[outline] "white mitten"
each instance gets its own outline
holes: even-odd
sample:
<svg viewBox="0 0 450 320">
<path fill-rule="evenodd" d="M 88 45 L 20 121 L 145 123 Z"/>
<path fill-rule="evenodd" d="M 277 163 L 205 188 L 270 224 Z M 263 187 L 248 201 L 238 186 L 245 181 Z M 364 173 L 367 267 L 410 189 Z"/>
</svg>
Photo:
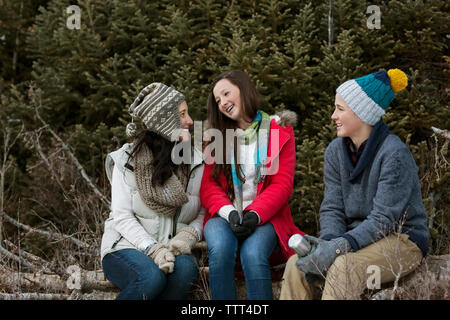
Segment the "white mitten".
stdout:
<svg viewBox="0 0 450 320">
<path fill-rule="evenodd" d="M 192 249 L 198 241 L 198 236 L 197 232 L 194 228 L 190 227 L 182 227 L 177 233 L 174 238 L 171 239 L 168 244 L 169 250 L 176 256 L 182 254 L 191 254 Z"/>
<path fill-rule="evenodd" d="M 151 248 L 148 254 L 149 256 L 158 266 L 164 273 L 172 273 L 174 269 L 175 256 L 173 254 L 167 247 L 163 245 L 158 243 Z"/>
</svg>

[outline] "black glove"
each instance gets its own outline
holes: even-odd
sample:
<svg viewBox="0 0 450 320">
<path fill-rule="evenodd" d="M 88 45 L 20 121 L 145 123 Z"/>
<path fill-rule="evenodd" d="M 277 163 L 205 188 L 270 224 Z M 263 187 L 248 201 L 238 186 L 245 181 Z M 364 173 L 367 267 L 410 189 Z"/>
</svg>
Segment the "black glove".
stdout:
<svg viewBox="0 0 450 320">
<path fill-rule="evenodd" d="M 242 220 L 242 224 L 235 232 L 236 235 L 239 240 L 242 241 L 249 237 L 255 230 L 259 222 L 259 220 L 258 216 L 255 212 L 251 211 L 244 213 L 244 216 Z"/>
<path fill-rule="evenodd" d="M 259 222 L 259 218 L 256 212 L 252 211 L 251 211 L 244 213 L 244 215 L 242 223 L 242 227 L 244 227 L 246 231 L 244 235 L 246 237 L 250 236 L 255 230 Z"/>
<path fill-rule="evenodd" d="M 230 227 L 234 233 L 242 231 L 242 219 L 237 210 L 232 210 L 229 214 L 228 219 L 230 226 Z"/>
<path fill-rule="evenodd" d="M 238 240 L 242 240 L 246 238 L 248 235 L 247 236 L 248 231 L 247 228 L 242 225 L 243 221 L 237 210 L 232 210 L 234 211 L 231 211 L 228 218 L 230 226 L 231 229 L 237 238 Z"/>
<path fill-rule="evenodd" d="M 255 212 L 251 211 L 245 213 L 242 221 L 240 216 L 236 210 L 232 210 L 229 215 L 229 220 L 230 226 L 233 232 L 239 240 L 244 240 L 254 232 L 257 226 L 259 221 L 259 217 Z"/>
</svg>

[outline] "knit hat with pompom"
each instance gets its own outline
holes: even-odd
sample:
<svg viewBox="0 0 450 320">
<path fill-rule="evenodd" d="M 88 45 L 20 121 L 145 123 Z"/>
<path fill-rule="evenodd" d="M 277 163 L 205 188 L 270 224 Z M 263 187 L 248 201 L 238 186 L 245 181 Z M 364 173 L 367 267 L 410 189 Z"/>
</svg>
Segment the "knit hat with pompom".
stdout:
<svg viewBox="0 0 450 320">
<path fill-rule="evenodd" d="M 399 69 L 391 69 L 386 72 L 384 70 L 358 78 L 346 81 L 337 88 L 336 92 L 340 94 L 344 100 L 358 117 L 369 125 L 374 126 L 385 113 L 386 109 L 395 97 L 395 93 L 406 88 L 408 81 L 406 74 Z"/>
</svg>

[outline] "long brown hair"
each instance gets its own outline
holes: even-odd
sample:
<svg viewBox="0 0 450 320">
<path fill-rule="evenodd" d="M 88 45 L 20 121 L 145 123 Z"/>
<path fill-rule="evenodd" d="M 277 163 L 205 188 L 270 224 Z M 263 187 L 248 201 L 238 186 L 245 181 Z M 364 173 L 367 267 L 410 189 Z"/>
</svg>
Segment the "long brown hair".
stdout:
<svg viewBox="0 0 450 320">
<path fill-rule="evenodd" d="M 171 157 L 172 148 L 174 147 L 175 143 L 167 140 L 158 134 L 146 129 L 137 134 L 133 142 L 134 147 L 127 161 L 127 163 L 139 153 L 143 144 L 146 144 L 152 153 L 153 157 L 153 164 L 154 170 L 152 180 L 152 185 L 154 186 L 158 185 L 162 187 L 173 174 L 182 174 L 188 177 L 189 171 L 189 167 L 183 163 L 179 165 L 174 164 Z"/>
<path fill-rule="evenodd" d="M 219 109 L 213 91 L 217 83 L 222 79 L 226 79 L 239 88 L 242 108 L 245 115 L 252 119 L 256 116 L 260 101 L 260 96 L 255 86 L 248 75 L 244 72 L 240 70 L 231 70 L 221 74 L 214 79 L 210 88 L 207 103 L 208 121 L 209 127 L 217 129 L 222 133 L 222 137 L 226 138 L 226 129 L 238 129 L 238 123 L 224 115 Z M 223 172 L 226 179 L 228 187 L 228 196 L 233 203 L 235 197 L 232 176 L 231 164 L 227 164 L 226 161 L 218 161 L 221 163 L 215 163 L 214 167 L 211 174 L 214 180 L 220 185 L 220 177 Z M 245 177 L 242 177 L 239 163 L 236 161 L 236 172 L 239 179 L 245 183 Z M 223 151 L 222 155 L 225 156 L 228 143 L 223 143 Z M 234 155 L 236 159 L 237 142 L 235 137 L 234 146 Z"/>
</svg>

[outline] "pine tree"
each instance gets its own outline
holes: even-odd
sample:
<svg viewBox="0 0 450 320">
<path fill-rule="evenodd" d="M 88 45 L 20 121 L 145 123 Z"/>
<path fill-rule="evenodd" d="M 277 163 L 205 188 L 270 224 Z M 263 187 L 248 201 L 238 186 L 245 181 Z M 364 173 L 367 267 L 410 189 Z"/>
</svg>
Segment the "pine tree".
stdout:
<svg viewBox="0 0 450 320">
<path fill-rule="evenodd" d="M 204 120 L 206 116 L 206 100 L 212 79 L 223 71 L 238 68 L 248 72 L 263 97 L 260 108 L 271 114 L 286 109 L 295 110 L 300 120 L 295 132 L 297 151 L 297 162 L 291 206 L 295 221 L 303 231 L 314 234 L 318 228 L 318 212 L 323 194 L 323 154 L 327 145 L 336 137 L 335 127 L 330 118 L 334 108 L 335 89 L 344 81 L 383 69 L 400 68 L 408 74 L 409 86 L 398 94 L 385 116 L 385 122 L 412 150 L 423 176 L 428 178 L 426 150 L 432 147 L 430 141 L 430 127 L 450 128 L 450 110 L 448 100 L 449 66 L 447 34 L 449 3 L 443 0 L 415 1 L 378 1 L 381 12 L 381 29 L 367 29 L 369 1 L 332 0 L 334 37 L 329 39 L 329 21 L 330 1 L 266 0 L 219 1 L 205 0 L 178 1 L 110 0 L 81 0 L 77 2 L 81 10 L 81 30 L 69 30 L 66 25 L 68 0 L 12 1 L 3 0 L 0 10 L 0 86 L 2 97 L 2 108 L 12 103 L 21 114 L 28 129 L 33 130 L 41 126 L 27 107 L 26 91 L 31 82 L 39 89 L 44 118 L 71 146 L 90 174 L 107 186 L 102 166 L 105 155 L 126 141 L 124 128 L 130 120 L 128 108 L 140 90 L 153 81 L 164 82 L 185 94 L 191 116 L 196 120 Z M 15 75 L 11 64 L 14 48 L 14 39 L 17 29 L 25 51 L 19 51 Z M 429 178 L 433 187 L 424 186 L 424 198 L 429 200 L 431 191 L 445 193 L 435 178 Z M 26 148 L 22 145 L 14 155 L 24 168 L 27 162 L 37 160 L 23 152 Z M 52 140 L 44 136 L 42 141 L 47 151 L 53 148 Z M 20 198 L 26 193 L 27 182 L 23 178 Z M 446 203 L 434 204 L 436 210 L 447 210 Z M 19 13 L 21 2 L 24 6 L 22 20 Z"/>
</svg>

